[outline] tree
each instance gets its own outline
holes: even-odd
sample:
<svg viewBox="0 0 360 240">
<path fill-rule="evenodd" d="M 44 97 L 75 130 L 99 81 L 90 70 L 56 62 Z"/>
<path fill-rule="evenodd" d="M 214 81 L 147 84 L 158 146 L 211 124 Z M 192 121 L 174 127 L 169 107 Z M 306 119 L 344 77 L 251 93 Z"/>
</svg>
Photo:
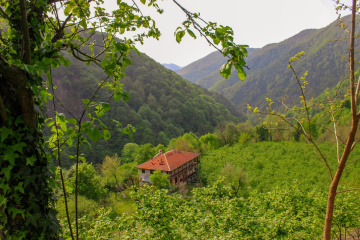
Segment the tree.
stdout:
<svg viewBox="0 0 360 240">
<path fill-rule="evenodd" d="M 219 140 L 222 144 L 223 145 L 227 145 L 227 144 L 231 145 L 235 143 L 237 140 L 238 136 L 238 132 L 237 128 L 235 124 L 231 122 L 223 122 L 218 125 L 216 130 L 216 134 Z"/>
<path fill-rule="evenodd" d="M 102 174 L 103 174 L 108 186 L 110 186 L 113 188 L 119 188 L 119 177 L 118 168 L 120 167 L 121 163 L 119 158 L 116 153 L 113 157 L 107 156 L 104 159 L 101 165 L 101 170 Z"/>
<path fill-rule="evenodd" d="M 122 163 L 126 163 L 133 162 L 134 160 L 132 156 L 136 150 L 139 146 L 135 143 L 127 143 L 123 148 L 121 154 L 121 161 Z"/>
<path fill-rule="evenodd" d="M 190 152 L 200 152 L 199 141 L 197 136 L 193 133 L 185 133 L 184 135 L 173 140 L 169 143 L 168 149 L 172 149 Z"/>
<path fill-rule="evenodd" d="M 297 112 L 294 110 L 296 117 L 286 118 L 286 114 L 278 113 L 271 108 L 272 100 L 268 98 L 266 99 L 269 103 L 266 112 L 259 111 L 258 107 L 253 109 L 249 104 L 247 108 L 256 113 L 278 116 L 283 121 L 289 124 L 295 131 L 299 131 L 299 124 L 301 129 L 300 132 L 306 141 L 312 145 L 318 157 L 324 164 L 329 174 L 330 180 L 325 220 L 324 222 L 323 239 L 330 240 L 335 207 L 335 199 L 338 194 L 350 191 L 359 191 L 358 188 L 347 189 L 338 191 L 342 174 L 348 165 L 356 161 L 348 162 L 349 156 L 354 149 L 357 143 L 355 139 L 360 119 L 360 112 L 358 108 L 360 88 L 360 77 L 357 83 L 355 81 L 355 44 L 356 14 L 358 10 L 357 1 L 353 0 L 351 7 L 337 1 L 337 11 L 344 9 L 352 9 L 349 36 L 350 42 L 348 58 L 343 57 L 349 61 L 350 71 L 349 78 L 349 94 L 345 94 L 345 100 L 341 100 L 346 103 L 346 98 L 349 97 L 351 105 L 351 126 L 347 133 L 347 139 L 343 141 L 337 130 L 337 122 L 340 120 L 336 118 L 336 112 L 337 108 L 333 102 L 337 93 L 332 97 L 328 96 L 327 103 L 333 130 L 330 130 L 336 141 L 336 145 L 332 148 L 337 150 L 337 166 L 335 170 L 331 168 L 329 164 L 328 153 L 323 153 L 315 141 L 317 134 L 317 129 L 310 114 L 311 108 L 310 101 L 308 101 L 305 94 L 305 90 L 308 83 L 306 79 L 307 71 L 301 77 L 297 75 L 293 65 L 297 61 L 307 53 L 303 52 L 297 53 L 294 57 L 290 58 L 288 67 L 293 73 L 300 89 L 301 109 Z M 291 111 L 283 101 L 286 111 Z M 342 22 L 342 27 L 346 29 L 346 24 Z"/>
<path fill-rule="evenodd" d="M 257 141 L 267 141 L 269 138 L 269 131 L 265 126 L 259 125 L 260 126 L 256 126 Z"/>
<path fill-rule="evenodd" d="M 161 171 L 157 170 L 158 171 L 153 171 L 155 172 L 151 175 L 150 175 L 149 179 L 153 184 L 153 185 L 159 189 L 169 189 L 170 182 L 169 181 L 169 176 L 167 174 L 163 174 Z"/>
<path fill-rule="evenodd" d="M 201 151 L 204 153 L 209 151 L 218 149 L 219 147 L 219 143 L 216 135 L 215 134 L 207 133 L 199 138 L 199 141 L 201 145 Z"/>
<path fill-rule="evenodd" d="M 237 195 L 240 189 L 246 186 L 248 177 L 246 172 L 242 169 L 238 167 L 234 167 L 232 163 L 226 163 L 224 167 L 221 171 L 221 176 L 225 177 L 224 178 L 224 183 L 228 184 L 233 190 L 235 194 L 236 195 Z"/>
<path fill-rule="evenodd" d="M 146 144 L 144 144 L 137 147 L 132 155 L 133 160 L 139 164 L 143 163 L 151 159 L 156 153 L 154 152 L 152 144 L 148 143 Z"/>
<path fill-rule="evenodd" d="M 52 171 L 47 167 L 50 160 L 44 150 L 44 141 L 41 131 L 46 116 L 43 104 L 47 102 L 49 97 L 53 102 L 55 117 L 47 122 L 53 131 L 48 145 L 53 151 L 53 156 L 61 167 L 61 150 L 66 146 L 76 147 L 75 193 L 75 205 L 77 209 L 77 191 L 78 167 L 81 156 L 80 146 L 87 143 L 88 139 L 95 142 L 111 137 L 109 131 L 99 119 L 111 106 L 106 102 L 97 102 L 96 97 L 101 87 L 110 90 L 115 100 L 128 100 L 128 95 L 122 91 L 120 80 L 125 74 L 124 69 L 131 63 L 130 54 L 137 51 L 133 44 L 138 41 L 142 43 L 145 37 L 159 38 L 160 33 L 151 17 L 143 15 L 136 2 L 117 1 L 113 11 L 107 11 L 103 6 L 103 0 L 87 0 L 83 1 L 71 0 L 0 0 L 0 16 L 4 22 L 1 26 L 0 59 L 1 86 L 0 91 L 0 127 L 1 131 L 0 156 L 0 230 L 0 238 L 38 239 L 43 238 L 56 239 L 59 228 L 52 205 Z M 64 50 L 77 60 L 101 66 L 108 77 L 100 81 L 98 88 L 88 99 L 84 99 L 84 108 L 80 116 L 76 117 L 57 101 L 55 87 L 52 80 L 51 69 L 63 65 L 68 66 L 71 62 L 63 56 Z M 237 69 L 240 78 L 244 79 L 246 75 L 243 69 L 247 52 L 244 45 L 236 45 L 233 41 L 233 33 L 231 27 L 219 26 L 215 23 L 205 21 L 196 14 L 190 12 L 173 0 L 188 17 L 176 31 L 176 39 L 179 43 L 186 33 L 195 38 L 194 29 L 225 56 L 229 56 L 229 60 L 221 67 L 221 74 L 225 77 L 229 77 L 233 66 Z M 132 38 L 123 37 L 119 39 L 115 37 L 137 29 L 144 30 Z M 117 129 L 126 134 L 131 134 L 132 126 L 124 127 L 117 121 Z M 72 239 L 78 238 L 78 216 L 76 211 L 76 235 L 72 233 L 70 217 L 68 221 Z M 150 0 L 147 5 L 156 9 L 160 14 L 162 11 L 155 0 Z M 64 196 L 66 196 L 66 190 L 63 183 Z M 60 167 L 60 175 L 63 179 L 62 171 Z M 145 5 L 147 0 L 140 0 Z M 66 112 L 66 116 L 58 112 Z M 216 46 L 221 45 L 222 50 Z"/>
<path fill-rule="evenodd" d="M 78 194 L 79 194 L 86 197 L 91 200 L 98 201 L 103 198 L 104 198 L 106 194 L 105 190 L 101 184 L 100 179 L 100 177 L 96 172 L 92 164 L 82 163 L 78 165 Z M 74 187 L 72 188 L 75 189 L 76 179 L 76 165 L 73 165 L 70 170 L 69 176 L 69 180 L 70 184 Z"/>
</svg>

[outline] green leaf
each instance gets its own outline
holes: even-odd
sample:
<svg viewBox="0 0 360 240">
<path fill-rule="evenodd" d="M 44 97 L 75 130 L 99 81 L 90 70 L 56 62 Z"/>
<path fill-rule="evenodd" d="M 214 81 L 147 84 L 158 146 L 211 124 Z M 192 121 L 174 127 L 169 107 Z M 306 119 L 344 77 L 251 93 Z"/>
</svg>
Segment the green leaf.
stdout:
<svg viewBox="0 0 360 240">
<path fill-rule="evenodd" d="M 67 16 L 68 16 L 72 8 L 70 5 L 71 4 L 67 4 L 64 10 L 64 15 Z"/>
<path fill-rule="evenodd" d="M 70 138 L 65 142 L 69 145 L 67 146 L 72 146 L 73 142 L 73 140 L 74 139 Z"/>
<path fill-rule="evenodd" d="M 114 96 L 114 100 L 117 101 L 121 100 L 122 98 L 122 94 L 120 93 L 115 93 Z"/>
<path fill-rule="evenodd" d="M 229 62 L 226 62 L 225 64 L 221 66 L 220 70 L 220 74 L 221 74 L 223 78 L 228 79 L 231 75 L 231 69 L 233 64 Z"/>
<path fill-rule="evenodd" d="M 218 38 L 214 38 L 213 41 L 215 45 L 218 45 L 220 43 L 220 39 Z"/>
<path fill-rule="evenodd" d="M 75 125 L 77 124 L 77 120 L 74 118 L 69 118 L 68 121 L 68 123 Z"/>
<path fill-rule="evenodd" d="M 80 23 L 79 23 L 81 27 L 84 27 L 82 28 L 87 29 L 87 24 L 86 19 L 82 19 L 84 20 L 80 21 Z"/>
<path fill-rule="evenodd" d="M 52 121 L 47 121 L 46 126 L 48 127 L 52 126 L 55 122 L 54 120 L 50 120 Z"/>
<path fill-rule="evenodd" d="M 185 34 L 185 31 L 178 31 L 176 34 L 176 40 L 179 44 L 181 41 L 181 40 Z"/>
<path fill-rule="evenodd" d="M 7 128 L 4 126 L 0 128 L 1 136 L 1 142 L 3 142 L 9 135 L 13 135 L 13 130 L 9 128 Z"/>
<path fill-rule="evenodd" d="M 1 171 L 5 176 L 6 181 L 10 180 L 10 172 L 13 167 L 14 166 L 9 165 L 11 166 L 6 167 L 8 168 L 3 168 Z M 2 184 L 1 187 L 3 190 L 4 191 Z"/>
<path fill-rule="evenodd" d="M 108 130 L 104 130 L 103 132 L 104 136 L 105 141 L 106 140 L 110 139 L 111 135 L 109 131 Z"/>
<path fill-rule="evenodd" d="M 0 196 L 0 208 L 2 205 L 6 205 L 7 201 L 7 198 L 4 196 Z"/>
<path fill-rule="evenodd" d="M 20 182 L 15 188 L 14 186 L 14 190 L 17 190 L 23 194 L 24 194 L 23 182 Z"/>
<path fill-rule="evenodd" d="M 196 35 L 189 29 L 187 29 L 188 34 L 195 39 L 196 39 Z"/>
<path fill-rule="evenodd" d="M 245 81 L 246 75 L 246 74 L 243 68 L 240 64 L 235 64 L 235 67 L 238 71 L 238 75 L 239 79 L 243 81 L 244 79 Z"/>
<path fill-rule="evenodd" d="M 141 3 L 145 4 L 146 2 L 146 0 L 140 0 Z"/>
<path fill-rule="evenodd" d="M 58 68 L 60 65 L 60 61 L 59 63 L 58 59 L 53 59 L 51 63 L 51 67 L 56 68 Z"/>
<path fill-rule="evenodd" d="M 60 113 L 57 115 L 60 121 L 65 122 L 66 120 L 65 115 L 62 113 Z"/>
<path fill-rule="evenodd" d="M 91 128 L 90 130 L 89 128 L 88 134 L 89 138 L 94 142 L 99 142 L 97 141 L 101 140 L 102 136 L 100 130 L 97 128 Z"/>
<path fill-rule="evenodd" d="M 123 135 L 124 134 L 128 135 L 131 140 L 134 141 L 134 140 L 131 129 L 127 127 L 125 129 L 124 127 L 121 131 Z"/>
<path fill-rule="evenodd" d="M 123 61 L 125 67 L 132 64 L 130 59 L 126 58 L 124 58 Z"/>
<path fill-rule="evenodd" d="M 12 146 L 12 148 L 13 151 L 19 151 L 17 152 L 21 153 L 23 152 L 22 148 L 26 146 L 26 143 L 22 142 L 19 143 Z"/>
<path fill-rule="evenodd" d="M 85 104 L 87 104 L 91 101 L 88 99 L 82 99 L 82 102 Z"/>
<path fill-rule="evenodd" d="M 60 55 L 59 56 L 60 63 L 66 67 L 69 67 L 71 63 L 70 60 L 69 60 L 64 57 Z"/>
<path fill-rule="evenodd" d="M 12 189 L 9 187 L 9 184 L 5 184 L 5 183 L 3 180 L 0 185 L 0 190 L 1 188 L 5 196 L 6 195 L 7 191 Z M 5 172 L 8 172 L 6 176 L 5 174 L 7 182 L 10 178 L 10 173 L 11 167 L 10 169 Z M 1 203 L 0 205 L 1 207 Z"/>
<path fill-rule="evenodd" d="M 13 166 L 15 163 L 15 159 L 19 157 L 19 155 L 15 153 L 11 152 L 13 153 L 8 153 L 4 155 L 4 160 L 8 160 L 8 162 L 11 163 L 9 164 Z"/>
<path fill-rule="evenodd" d="M 36 159 L 33 155 L 32 157 L 26 159 L 26 165 L 34 166 L 34 161 L 35 163 Z"/>
<path fill-rule="evenodd" d="M 110 104 L 105 102 L 101 102 L 98 106 L 95 107 L 95 112 L 98 117 L 99 117 L 103 116 L 105 112 L 109 111 L 110 107 Z"/>
<path fill-rule="evenodd" d="M 105 59 L 101 61 L 101 67 L 104 68 L 108 65 L 109 61 L 108 61 Z"/>
<path fill-rule="evenodd" d="M 12 212 L 12 219 L 15 219 L 16 215 L 19 214 L 24 218 L 25 216 L 25 210 L 21 209 L 11 208 L 13 207 L 9 208 L 9 212 Z"/>
<path fill-rule="evenodd" d="M 223 47 L 222 54 L 223 52 L 223 56 L 227 56 L 230 52 L 230 50 L 233 48 L 231 47 L 225 47 L 224 49 Z"/>
<path fill-rule="evenodd" d="M 46 65 L 50 65 L 52 63 L 52 59 L 50 58 L 43 57 L 41 62 Z"/>
</svg>

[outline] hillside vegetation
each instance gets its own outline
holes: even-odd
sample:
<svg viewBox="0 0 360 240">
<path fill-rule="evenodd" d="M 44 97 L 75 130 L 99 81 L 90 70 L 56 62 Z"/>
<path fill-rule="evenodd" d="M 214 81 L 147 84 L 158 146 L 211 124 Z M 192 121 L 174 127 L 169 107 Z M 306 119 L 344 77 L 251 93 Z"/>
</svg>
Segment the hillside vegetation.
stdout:
<svg viewBox="0 0 360 240">
<path fill-rule="evenodd" d="M 346 36 L 345 30 L 340 27 L 338 20 L 326 27 L 318 30 L 312 29 L 302 31 L 296 35 L 279 43 L 270 44 L 260 49 L 249 49 L 249 55 L 246 60 L 248 68 L 246 81 L 239 81 L 235 73 L 228 79 L 223 79 L 216 68 L 225 60 L 221 55 L 215 52 L 183 68 L 178 73 L 190 81 L 194 82 L 218 92 L 225 96 L 241 110 L 245 111 L 247 105 L 263 107 L 266 96 L 274 100 L 281 99 L 286 93 L 288 96 L 288 104 L 292 105 L 298 96 L 296 89 L 297 84 L 291 71 L 287 68 L 288 60 L 297 53 L 302 51 L 307 52 L 305 56 L 299 60 L 295 66 L 296 70 L 300 76 L 306 71 L 309 73 L 307 77 L 309 84 L 307 92 L 309 97 L 316 97 L 327 88 L 332 88 L 341 80 L 346 77 L 347 63 L 342 57 L 347 55 L 348 39 L 344 39 Z M 345 23 L 348 23 L 350 18 L 348 16 L 343 19 Z"/>
<path fill-rule="evenodd" d="M 126 71 L 127 75 L 122 80 L 124 90 L 128 92 L 129 98 L 128 103 L 122 100 L 118 102 L 110 100 L 111 107 L 101 120 L 112 129 L 115 125 L 111 119 L 121 122 L 123 126 L 130 124 L 137 129 L 133 134 L 134 142 L 138 144 L 150 143 L 156 145 L 160 143 L 167 144 L 170 139 L 177 137 L 187 132 L 192 132 L 199 135 L 214 131 L 214 129 L 220 122 L 227 121 L 237 122 L 245 119 L 244 115 L 239 112 L 229 101 L 218 93 L 211 92 L 185 80 L 175 73 L 162 66 L 144 54 L 140 58 L 137 54 L 133 54 L 133 64 L 129 66 Z M 83 104 L 82 99 L 90 98 L 97 87 L 98 82 L 105 77 L 104 73 L 96 66 L 88 68 L 86 64 L 74 60 L 72 65 L 67 68 L 61 67 L 53 71 L 53 78 L 58 88 L 55 94 L 67 109 L 58 106 L 57 110 L 68 115 L 68 110 L 76 116 L 80 115 Z M 127 136 L 115 131 L 111 131 L 112 141 L 101 141 L 85 151 L 89 162 L 98 163 L 107 155 L 119 154 L 125 144 L 133 141 Z M 106 102 L 112 97 L 109 93 L 101 90 L 98 94 L 100 101 Z M 52 106 L 49 102 L 48 107 L 51 113 Z"/>
</svg>

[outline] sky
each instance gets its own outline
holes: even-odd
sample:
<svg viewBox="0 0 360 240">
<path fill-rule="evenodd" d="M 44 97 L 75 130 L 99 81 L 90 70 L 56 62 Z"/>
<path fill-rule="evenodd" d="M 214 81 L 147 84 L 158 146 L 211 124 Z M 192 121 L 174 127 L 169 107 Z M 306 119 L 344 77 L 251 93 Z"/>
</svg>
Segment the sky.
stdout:
<svg viewBox="0 0 360 240">
<path fill-rule="evenodd" d="M 317 29 L 325 27 L 338 18 L 335 12 L 335 3 L 331 0 L 217 0 L 177 0 L 181 5 L 191 12 L 200 12 L 201 16 L 205 20 L 232 27 L 234 31 L 235 43 L 248 45 L 254 48 L 260 48 L 268 44 L 280 42 L 306 29 Z M 160 15 L 150 9 L 146 5 L 138 4 L 144 15 L 150 14 L 156 21 L 158 27 L 162 34 L 159 41 L 151 39 L 145 39 L 144 45 L 137 45 L 138 49 L 146 54 L 160 63 L 173 63 L 180 66 L 184 66 L 205 56 L 216 50 L 208 44 L 203 37 L 199 37 L 195 40 L 187 34 L 179 45 L 176 41 L 174 35 L 175 30 L 186 18 L 185 14 L 170 0 L 159 1 L 159 6 L 164 9 L 164 13 Z"/>
</svg>

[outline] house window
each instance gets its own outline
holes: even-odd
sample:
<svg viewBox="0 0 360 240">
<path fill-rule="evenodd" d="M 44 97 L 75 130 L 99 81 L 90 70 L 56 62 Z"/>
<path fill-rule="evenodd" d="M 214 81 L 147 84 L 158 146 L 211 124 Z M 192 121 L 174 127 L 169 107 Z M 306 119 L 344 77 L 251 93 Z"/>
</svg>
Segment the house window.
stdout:
<svg viewBox="0 0 360 240">
<path fill-rule="evenodd" d="M 154 170 L 150 170 L 150 174 L 153 174 Z"/>
<path fill-rule="evenodd" d="M 177 177 L 175 177 L 175 185 L 177 182 Z"/>
<path fill-rule="evenodd" d="M 145 169 L 142 169 L 142 173 L 145 173 Z"/>
</svg>

